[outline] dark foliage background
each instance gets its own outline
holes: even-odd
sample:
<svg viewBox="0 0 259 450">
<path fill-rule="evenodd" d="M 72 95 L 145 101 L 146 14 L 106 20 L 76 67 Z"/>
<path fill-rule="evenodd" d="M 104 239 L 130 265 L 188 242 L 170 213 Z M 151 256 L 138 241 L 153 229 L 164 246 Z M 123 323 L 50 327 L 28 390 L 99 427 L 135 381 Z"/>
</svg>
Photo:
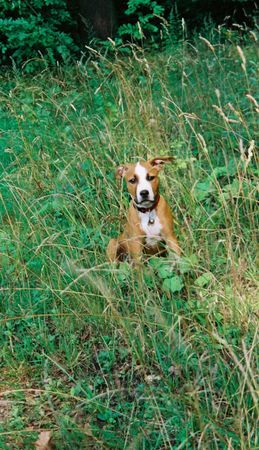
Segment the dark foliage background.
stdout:
<svg viewBox="0 0 259 450">
<path fill-rule="evenodd" d="M 69 11 L 67 5 L 66 0 L 34 0 L 30 2 L 15 0 L 11 2 L 0 0 L 0 55 L 2 64 L 9 64 L 12 62 L 18 66 L 28 59 L 34 58 L 39 59 L 43 57 L 47 59 L 49 63 L 54 64 L 56 60 L 67 62 L 70 58 L 78 52 L 79 48 L 73 35 L 76 24 Z M 35 60 L 33 66 L 37 65 Z"/>
<path fill-rule="evenodd" d="M 169 24 L 171 33 L 179 37 L 177 33 L 177 23 L 184 17 L 189 34 L 202 28 L 209 21 L 217 24 L 227 22 L 228 26 L 235 22 L 249 26 L 253 25 L 252 15 L 255 8 L 255 2 L 247 0 L 225 0 L 220 2 L 199 0 L 184 0 L 180 2 L 169 0 L 97 0 L 93 1 L 85 0 L 78 0 L 71 2 L 64 0 L 41 0 L 25 1 L 15 0 L 11 2 L 0 0 L 0 60 L 2 65 L 14 64 L 18 66 L 30 60 L 27 70 L 33 67 L 42 66 L 42 62 L 53 65 L 58 61 L 67 63 L 73 58 L 80 58 L 85 49 L 85 44 L 93 43 L 93 38 L 104 40 L 109 37 L 116 38 L 118 44 L 130 40 L 144 40 L 154 42 L 161 38 L 161 30 Z"/>
</svg>

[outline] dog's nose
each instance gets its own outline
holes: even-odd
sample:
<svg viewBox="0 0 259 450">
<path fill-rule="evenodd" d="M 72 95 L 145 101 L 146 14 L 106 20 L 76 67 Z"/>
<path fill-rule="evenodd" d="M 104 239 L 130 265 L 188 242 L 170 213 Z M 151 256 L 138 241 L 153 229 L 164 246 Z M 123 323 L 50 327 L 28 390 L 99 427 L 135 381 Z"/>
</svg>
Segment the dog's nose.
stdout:
<svg viewBox="0 0 259 450">
<path fill-rule="evenodd" d="M 148 197 L 149 193 L 149 191 L 147 190 L 144 190 L 140 191 L 140 193 L 141 197 L 145 198 Z"/>
</svg>

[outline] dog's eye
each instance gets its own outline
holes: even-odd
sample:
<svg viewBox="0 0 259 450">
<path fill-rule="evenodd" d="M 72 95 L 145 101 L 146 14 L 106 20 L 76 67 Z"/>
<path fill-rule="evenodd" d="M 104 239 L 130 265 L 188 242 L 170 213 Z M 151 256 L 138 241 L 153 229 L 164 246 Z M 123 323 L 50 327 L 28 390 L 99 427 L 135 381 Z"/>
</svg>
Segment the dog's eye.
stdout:
<svg viewBox="0 0 259 450">
<path fill-rule="evenodd" d="M 136 181 L 136 177 L 134 177 L 128 180 L 128 182 L 132 184 L 134 184 Z"/>
<path fill-rule="evenodd" d="M 155 176 L 152 176 L 148 174 L 146 177 L 147 181 L 151 181 L 155 179 Z"/>
</svg>

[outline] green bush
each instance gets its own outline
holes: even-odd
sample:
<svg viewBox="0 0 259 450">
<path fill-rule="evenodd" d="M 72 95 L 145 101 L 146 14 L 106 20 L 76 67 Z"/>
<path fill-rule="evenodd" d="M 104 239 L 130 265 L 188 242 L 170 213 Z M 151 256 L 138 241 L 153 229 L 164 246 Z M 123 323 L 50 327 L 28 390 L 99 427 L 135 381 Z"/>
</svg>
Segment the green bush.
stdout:
<svg viewBox="0 0 259 450">
<path fill-rule="evenodd" d="M 144 35 L 151 36 L 154 38 L 159 34 L 160 27 L 156 22 L 160 17 L 160 21 L 164 14 L 165 10 L 164 6 L 161 5 L 160 2 L 149 0 L 128 0 L 127 4 L 127 8 L 124 13 L 128 16 L 135 17 L 135 23 L 125 23 L 120 26 L 118 30 L 119 37 L 131 36 L 130 37 L 136 40 L 143 39 Z"/>
<path fill-rule="evenodd" d="M 152 46 L 152 50 L 158 46 L 175 44 L 179 43 L 188 33 L 189 38 L 202 31 L 203 35 L 206 30 L 211 29 L 218 24 L 223 25 L 236 31 L 239 37 L 244 35 L 250 29 L 255 28 L 255 20 L 256 12 L 254 4 L 249 0 L 223 0 L 220 10 L 215 1 L 211 0 L 206 1 L 202 0 L 183 0 L 180 2 L 173 2 L 170 0 L 128 0 L 120 19 L 120 25 L 117 31 L 115 42 L 119 43 L 129 41 L 145 43 L 145 46 Z"/>
<path fill-rule="evenodd" d="M 27 61 L 26 71 L 30 71 L 41 66 L 43 61 L 53 65 L 58 61 L 68 62 L 78 49 L 70 33 L 72 29 L 73 22 L 65 0 L 35 0 L 32 2 L 21 2 L 17 0 L 10 2 L 4 0 L 0 0 L 0 57 L 2 65 L 4 64 L 9 65 L 11 60 L 18 66 Z"/>
</svg>

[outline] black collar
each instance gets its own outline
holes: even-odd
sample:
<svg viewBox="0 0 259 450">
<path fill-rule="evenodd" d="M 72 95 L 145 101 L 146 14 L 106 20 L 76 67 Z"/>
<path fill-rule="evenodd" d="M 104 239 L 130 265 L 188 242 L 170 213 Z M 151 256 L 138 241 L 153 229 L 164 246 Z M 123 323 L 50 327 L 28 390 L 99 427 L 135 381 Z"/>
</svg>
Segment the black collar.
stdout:
<svg viewBox="0 0 259 450">
<path fill-rule="evenodd" d="M 143 213 L 150 212 L 156 208 L 160 199 L 160 195 L 158 193 L 155 200 L 155 201 L 152 205 L 152 206 L 147 208 L 143 207 L 139 207 L 133 200 L 133 204 L 134 208 L 136 208 L 139 212 Z"/>
</svg>

